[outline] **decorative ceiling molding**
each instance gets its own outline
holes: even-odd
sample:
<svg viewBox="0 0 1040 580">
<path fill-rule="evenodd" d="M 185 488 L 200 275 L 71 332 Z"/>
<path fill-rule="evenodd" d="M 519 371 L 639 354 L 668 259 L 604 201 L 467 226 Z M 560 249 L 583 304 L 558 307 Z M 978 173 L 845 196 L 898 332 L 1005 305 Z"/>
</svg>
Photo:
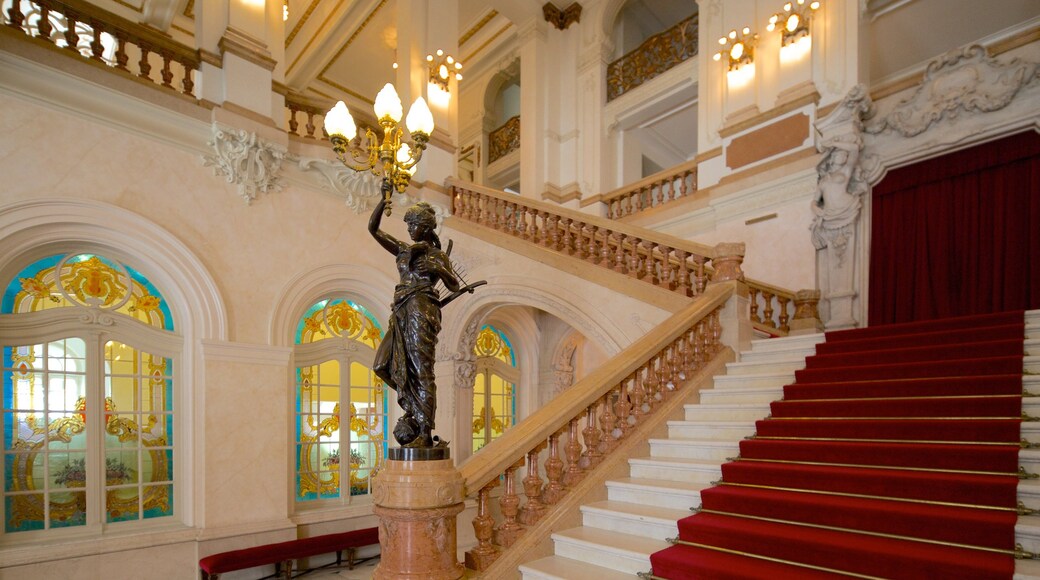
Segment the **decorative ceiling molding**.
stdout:
<svg viewBox="0 0 1040 580">
<path fill-rule="evenodd" d="M 987 55 L 986 49 L 980 45 L 972 45 L 962 49 L 951 51 L 928 64 L 922 82 L 909 98 L 901 102 L 885 116 L 867 125 L 865 131 L 875 135 L 891 129 L 905 137 L 912 137 L 922 133 L 934 124 L 946 119 L 952 119 L 963 113 L 973 114 L 997 111 L 1007 106 L 1021 88 L 1039 79 L 1037 63 L 1024 62 L 1016 58 L 1004 63 Z"/>
<path fill-rule="evenodd" d="M 497 10 L 492 9 L 475 25 L 465 32 L 458 40 L 458 44 L 460 47 L 477 33 L 493 19 L 498 15 Z"/>
<path fill-rule="evenodd" d="M 385 4 L 388 0 L 381 0 L 361 23 L 358 27 L 329 60 L 321 71 L 318 77 L 323 77 L 332 65 L 342 54 L 356 39 Z"/>
<path fill-rule="evenodd" d="M 579 22 L 582 10 L 582 6 L 577 2 L 573 2 L 566 8 L 561 10 L 553 2 L 547 2 L 543 7 L 543 15 L 545 20 L 561 31 L 566 30 L 571 24 Z"/>
<path fill-rule="evenodd" d="M 297 21 L 292 30 L 286 38 L 285 43 L 285 47 L 289 47 L 302 28 L 313 13 L 320 1 L 321 0 L 312 0 L 308 7 Z"/>
<path fill-rule="evenodd" d="M 214 150 L 214 155 L 206 155 L 202 157 L 205 166 L 213 166 L 215 175 L 224 177 L 229 184 L 236 185 L 239 193 L 248 205 L 255 200 L 258 194 L 281 191 L 283 187 L 280 174 L 282 162 L 287 156 L 286 148 L 263 140 L 254 133 L 222 126 L 212 123 L 212 139 L 206 144 Z"/>
</svg>

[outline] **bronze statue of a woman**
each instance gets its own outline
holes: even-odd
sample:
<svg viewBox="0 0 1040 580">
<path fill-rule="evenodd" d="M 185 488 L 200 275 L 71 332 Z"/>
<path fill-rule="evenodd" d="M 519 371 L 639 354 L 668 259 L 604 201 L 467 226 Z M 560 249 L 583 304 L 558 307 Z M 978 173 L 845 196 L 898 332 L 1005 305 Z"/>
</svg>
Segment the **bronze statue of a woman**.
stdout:
<svg viewBox="0 0 1040 580">
<path fill-rule="evenodd" d="M 436 407 L 436 390 L 434 368 L 437 339 L 441 326 L 441 308 L 456 297 L 484 283 L 465 285 L 454 268 L 435 231 L 436 222 L 433 207 L 422 201 L 408 209 L 404 217 L 412 243 L 408 245 L 379 229 L 386 201 L 382 199 L 371 214 L 368 230 L 384 249 L 395 255 L 400 282 L 396 287 L 387 332 L 377 350 L 373 370 L 374 374 L 397 392 L 398 402 L 404 412 L 394 428 L 394 438 L 404 447 L 433 447 L 435 443 L 433 435 Z M 451 294 L 443 300 L 435 287 L 440 281 Z"/>
</svg>

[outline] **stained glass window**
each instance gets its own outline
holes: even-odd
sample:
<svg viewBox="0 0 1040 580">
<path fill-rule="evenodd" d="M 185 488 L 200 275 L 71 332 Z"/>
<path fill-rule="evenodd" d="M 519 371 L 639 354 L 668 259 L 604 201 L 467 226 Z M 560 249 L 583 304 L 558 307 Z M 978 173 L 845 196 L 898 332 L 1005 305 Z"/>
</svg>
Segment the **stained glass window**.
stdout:
<svg viewBox="0 0 1040 580">
<path fill-rule="evenodd" d="M 477 355 L 477 371 L 474 384 L 472 432 L 472 448 L 474 452 L 498 437 L 516 422 L 516 384 L 519 378 L 514 351 L 509 340 L 503 332 L 490 325 L 484 325 L 478 334 L 473 353 Z"/>
<path fill-rule="evenodd" d="M 365 307 L 352 301 L 338 299 L 319 301 L 306 311 L 298 324 L 296 338 L 296 422 L 295 427 L 296 489 L 298 501 L 325 500 L 349 501 L 350 496 L 369 495 L 371 479 L 381 466 L 386 454 L 388 401 L 383 383 L 373 375 L 371 367 L 375 351 L 384 336 L 381 327 Z"/>
<path fill-rule="evenodd" d="M 141 520 L 173 515 L 174 355 L 140 347 L 173 330 L 173 318 L 160 292 L 137 271 L 100 255 L 82 254 L 44 258 L 26 267 L 7 284 L 0 308 L 0 316 L 17 315 L 40 322 L 29 334 L 44 339 L 30 339 L 21 344 L 4 344 L 2 365 L 3 399 L 4 533 L 10 533 Z"/>
</svg>

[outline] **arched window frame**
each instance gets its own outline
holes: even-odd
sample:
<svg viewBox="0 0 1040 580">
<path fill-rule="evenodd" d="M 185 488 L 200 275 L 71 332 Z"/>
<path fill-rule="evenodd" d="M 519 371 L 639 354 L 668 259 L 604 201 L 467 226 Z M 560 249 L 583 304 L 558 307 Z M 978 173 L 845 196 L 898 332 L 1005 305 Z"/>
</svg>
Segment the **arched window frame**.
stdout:
<svg viewBox="0 0 1040 580">
<path fill-rule="evenodd" d="M 4 432 L 4 447 L 0 462 L 5 474 L 4 502 L 0 502 L 0 536 L 15 541 L 33 541 L 44 538 L 96 536 L 131 526 L 142 529 L 169 525 L 169 521 L 184 521 L 184 472 L 180 451 L 185 431 L 179 408 L 183 407 L 183 336 L 174 332 L 169 305 L 147 276 L 123 265 L 118 252 L 96 251 L 85 243 L 81 251 L 37 260 L 19 260 L 22 266 L 13 270 L 10 263 L 5 269 L 4 289 L 21 283 L 25 294 L 42 290 L 42 277 L 34 274 L 71 267 L 86 256 L 100 255 L 122 272 L 116 278 L 132 277 L 124 289 L 127 299 L 121 307 L 68 299 L 76 291 L 68 290 L 62 298 L 41 294 L 37 299 L 58 301 L 61 306 L 28 312 L 0 313 L 0 348 L 4 348 L 3 369 L 4 381 L 15 381 L 14 348 L 39 345 L 48 350 L 56 342 L 71 339 L 83 341 L 83 366 L 72 374 L 36 369 L 41 376 L 71 374 L 84 378 L 83 410 L 78 421 L 62 423 L 70 429 L 83 429 L 85 437 L 83 496 L 84 524 L 65 526 L 52 511 L 51 495 L 72 493 L 50 484 L 55 476 L 53 469 L 42 479 L 45 493 L 41 505 L 44 529 L 8 530 L 12 517 L 24 519 L 27 504 L 14 501 L 6 488 L 8 468 L 14 467 L 15 455 L 8 447 L 8 436 L 13 439 L 14 387 L 4 384 L 4 410 L 0 425 Z M 106 504 L 115 505 L 118 499 L 105 488 L 114 484 L 105 461 L 116 447 L 106 445 L 106 433 L 119 438 L 121 443 L 134 440 L 133 432 L 154 415 L 161 422 L 166 444 L 153 449 L 141 439 L 136 448 L 153 454 L 152 470 L 157 464 L 170 477 L 137 484 L 138 497 L 146 495 L 144 510 L 157 503 L 162 506 L 160 517 L 145 515 L 138 504 L 137 518 L 106 512 Z M 169 409 L 116 409 L 114 413 L 89 411 L 95 409 L 111 410 L 105 396 L 106 383 L 117 375 L 106 358 L 106 344 L 111 341 L 122 343 L 138 353 L 164 360 L 153 380 L 163 387 L 162 398 L 170 403 Z M 45 412 L 71 420 L 75 414 L 52 406 Z M 4 311 L 15 308 L 13 291 L 4 300 Z M 147 379 L 143 364 L 135 369 L 136 380 Z M 162 310 L 158 318 L 148 312 Z M 159 321 L 166 329 L 151 326 Z M 142 464 L 130 467 L 140 472 Z M 157 462 L 153 453 L 162 453 Z M 133 425 L 124 421 L 138 419 Z"/>
<path fill-rule="evenodd" d="M 360 302 L 341 297 L 321 299 L 300 316 L 294 348 L 293 390 L 295 403 L 293 425 L 293 455 L 294 493 L 297 507 L 308 509 L 370 501 L 370 478 L 385 460 L 389 435 L 390 407 L 388 389 L 371 372 L 375 357 L 375 350 L 382 338 L 382 328 L 369 309 Z M 312 422 L 302 406 L 306 392 L 330 386 L 322 382 L 320 366 L 335 361 L 340 382 L 337 386 L 339 394 L 335 410 L 319 414 Z M 352 413 L 360 402 L 350 398 L 356 388 L 371 389 L 379 407 L 375 412 L 375 421 Z M 374 441 L 361 443 L 372 447 L 369 453 L 362 454 L 363 462 L 358 464 L 338 458 L 355 456 L 352 452 L 357 430 L 378 428 L 378 436 L 370 435 Z M 335 305 L 345 305 L 358 313 L 361 325 L 354 331 L 341 325 L 334 312 Z M 354 385 L 354 364 L 362 365 L 368 376 L 366 384 Z M 335 450 L 336 463 L 330 461 L 328 452 L 322 457 L 322 446 Z M 326 335 L 310 342 L 302 342 L 306 333 Z M 304 421 L 314 429 L 313 436 L 302 432 Z M 360 478 L 353 475 L 355 470 L 368 471 L 368 477 Z M 348 420 L 342 420 L 343 410 L 351 410 Z M 321 438 L 331 439 L 333 433 L 337 434 L 335 440 L 323 443 Z M 317 376 L 304 370 L 319 368 Z M 318 473 L 318 478 L 307 480 L 308 474 Z M 316 456 L 311 456 L 311 448 L 317 444 Z M 342 377 L 347 377 L 348 385 L 344 388 Z M 307 464 L 316 457 L 317 464 Z M 363 493 L 353 493 L 361 489 L 368 489 Z M 329 476 L 329 480 L 322 481 L 322 476 Z M 309 385 L 304 382 L 316 380 Z"/>
<path fill-rule="evenodd" d="M 519 411 L 518 407 L 519 399 L 517 390 L 522 375 L 517 367 L 517 354 L 513 348 L 512 342 L 504 331 L 487 323 L 481 328 L 474 346 L 475 362 L 474 394 L 471 414 L 472 424 L 472 438 L 471 451 L 475 452 L 517 423 Z M 511 411 L 508 416 L 497 416 L 493 411 L 491 386 L 495 376 L 510 386 L 511 394 L 508 398 Z M 478 409 L 477 392 L 483 384 L 481 409 Z M 483 339 L 493 337 L 497 344 L 481 344 Z M 503 358 L 508 358 L 511 362 L 506 362 Z M 481 430 L 485 434 L 479 438 Z"/>
</svg>

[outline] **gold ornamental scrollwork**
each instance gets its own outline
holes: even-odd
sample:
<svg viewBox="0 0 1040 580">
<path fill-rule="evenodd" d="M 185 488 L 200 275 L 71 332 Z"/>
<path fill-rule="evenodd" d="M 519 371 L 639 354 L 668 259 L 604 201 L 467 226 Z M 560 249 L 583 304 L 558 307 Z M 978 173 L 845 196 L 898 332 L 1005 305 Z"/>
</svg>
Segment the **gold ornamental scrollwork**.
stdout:
<svg viewBox="0 0 1040 580">
<path fill-rule="evenodd" d="M 698 34 L 698 15 L 695 14 L 664 31 L 648 38 L 637 48 L 607 66 L 607 100 L 610 101 L 654 78 L 697 54 Z"/>
<path fill-rule="evenodd" d="M 488 162 L 492 163 L 498 159 L 520 148 L 520 133 L 521 129 L 520 116 L 518 115 L 511 118 L 504 124 L 500 127 L 490 132 L 488 136 L 489 142 L 489 157 Z"/>
</svg>

